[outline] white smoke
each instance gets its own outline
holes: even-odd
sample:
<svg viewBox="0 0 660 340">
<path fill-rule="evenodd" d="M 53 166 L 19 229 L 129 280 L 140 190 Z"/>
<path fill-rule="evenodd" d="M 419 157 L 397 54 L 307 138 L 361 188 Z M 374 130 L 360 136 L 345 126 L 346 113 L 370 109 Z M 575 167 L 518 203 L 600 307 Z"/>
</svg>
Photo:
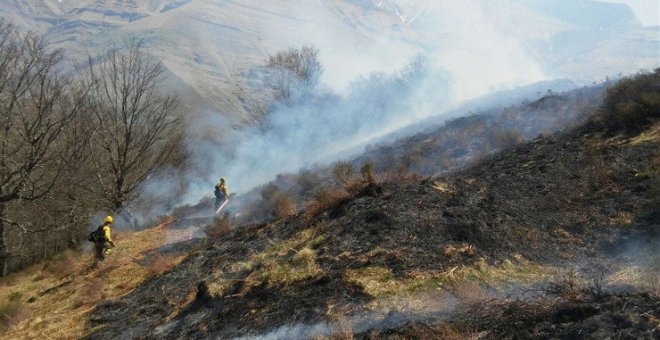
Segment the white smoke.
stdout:
<svg viewBox="0 0 660 340">
<path fill-rule="evenodd" d="M 337 322 L 322 322 L 314 324 L 305 324 L 301 323 L 282 326 L 268 333 L 256 336 L 245 336 L 236 339 L 245 340 L 304 339 L 311 339 L 321 337 L 341 336 L 342 333 L 355 334 L 364 333 L 373 330 L 380 330 L 395 329 L 407 323 L 431 320 L 440 320 L 448 318 L 455 313 L 461 301 L 442 289 L 442 291 L 425 293 L 410 297 L 400 298 L 394 298 L 382 302 L 383 306 L 376 309 L 363 311 L 342 319 Z"/>
<path fill-rule="evenodd" d="M 299 42 L 318 46 L 325 71 L 321 79 L 327 87 L 327 100 L 310 99 L 293 106 L 283 106 L 269 113 L 267 130 L 249 129 L 236 132 L 219 142 L 204 138 L 191 140 L 191 147 L 201 171 L 184 201 L 191 203 L 203 196 L 208 196 L 220 176 L 227 176 L 231 191 L 243 192 L 271 180 L 278 173 L 295 172 L 302 168 L 320 164 L 327 164 L 360 151 L 367 142 L 425 118 L 442 114 L 464 100 L 493 91 L 536 82 L 545 78 L 539 66 L 515 38 L 501 32 L 485 11 L 483 3 L 478 1 L 455 2 L 451 1 L 430 2 L 422 1 L 413 8 L 400 6 L 393 15 L 414 16 L 416 20 L 401 23 L 400 32 L 382 32 L 377 39 L 348 43 L 343 38 L 355 39 L 353 33 L 349 34 L 346 27 L 331 29 L 325 23 L 332 12 L 322 11 L 315 7 L 290 5 L 291 15 L 316 19 L 302 24 L 299 31 L 289 36 L 282 36 L 282 32 L 269 40 L 290 41 L 292 46 Z M 427 74 L 416 79 L 411 92 L 399 97 L 397 103 L 383 109 L 366 102 L 371 97 L 378 97 L 383 89 L 376 86 L 365 90 L 357 97 L 353 91 L 356 78 L 364 82 L 373 71 L 381 71 L 391 75 L 404 68 L 417 53 L 423 55 L 428 63 Z M 220 115 L 204 114 L 196 124 L 201 129 L 222 131 L 225 122 L 218 121 Z M 432 47 L 425 52 L 405 41 L 414 35 Z M 382 9 L 366 7 L 364 20 L 373 20 L 369 16 L 383 16 Z"/>
<path fill-rule="evenodd" d="M 208 112 L 195 116 L 188 143 L 196 170 L 188 175 L 189 189 L 182 199 L 183 203 L 195 203 L 202 197 L 209 197 L 220 176 L 227 177 L 230 191 L 241 193 L 272 180 L 275 175 L 340 160 L 362 151 L 364 144 L 429 117 L 441 117 L 467 100 L 487 94 L 565 76 L 585 64 L 585 59 L 576 58 L 576 66 L 563 64 L 572 53 L 582 53 L 580 44 L 556 51 L 564 41 L 586 41 L 598 44 L 608 36 L 594 33 L 593 22 L 627 22 L 629 15 L 601 11 L 591 17 L 585 10 L 597 5 L 586 0 L 571 5 L 579 12 L 576 19 L 563 9 L 569 2 L 510 0 L 480 1 L 423 0 L 389 1 L 356 0 L 332 2 L 264 2 L 258 13 L 276 13 L 271 16 L 259 16 L 263 20 L 250 25 L 262 40 L 264 52 L 309 44 L 319 48 L 321 62 L 325 70 L 321 78 L 324 87 L 318 90 L 316 98 L 302 98 L 294 105 L 284 105 L 270 111 L 266 128 L 231 129 L 232 123 L 221 113 Z M 416 79 L 409 94 L 386 97 L 388 106 L 382 108 L 369 101 L 383 96 L 382 89 L 375 85 L 355 96 L 355 81 L 363 82 L 374 72 L 393 75 L 419 54 L 428 62 L 427 74 Z M 605 67 L 596 72 L 584 68 L 581 73 L 600 77 Z M 603 9 L 620 11 L 617 6 Z M 584 36 L 577 30 L 586 27 Z"/>
</svg>

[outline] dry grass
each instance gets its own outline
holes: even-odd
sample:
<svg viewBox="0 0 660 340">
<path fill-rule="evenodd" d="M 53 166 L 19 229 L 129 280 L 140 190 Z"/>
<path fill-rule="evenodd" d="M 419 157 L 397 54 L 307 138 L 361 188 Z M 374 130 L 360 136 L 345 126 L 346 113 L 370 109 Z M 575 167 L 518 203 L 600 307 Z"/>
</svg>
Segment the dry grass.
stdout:
<svg viewBox="0 0 660 340">
<path fill-rule="evenodd" d="M 316 261 L 316 253 L 309 248 L 304 247 L 293 254 L 290 258 L 286 256 L 281 256 L 273 258 L 268 256 L 258 258 L 257 263 L 258 269 L 252 272 L 247 278 L 248 281 L 257 282 L 266 282 L 270 284 L 288 284 L 299 281 L 316 277 L 320 275 L 322 271 Z"/>
<path fill-rule="evenodd" d="M 450 245 L 444 248 L 443 250 L 443 254 L 448 257 L 451 258 L 461 255 L 474 256 L 475 254 L 475 248 L 473 245 L 469 244 L 462 244 L 460 245 Z"/>
<path fill-rule="evenodd" d="M 52 277 L 59 278 L 65 277 L 71 274 L 77 260 L 78 254 L 72 250 L 68 250 L 64 252 L 57 255 L 51 260 L 45 261 L 42 273 L 52 275 Z"/>
<path fill-rule="evenodd" d="M 2 337 L 8 339 L 43 339 L 48 338 L 57 339 L 80 338 L 90 333 L 87 323 L 89 314 L 101 300 L 111 299 L 127 294 L 154 274 L 154 268 L 144 267 L 137 262 L 145 253 L 161 246 L 171 239 L 176 239 L 179 233 L 188 233 L 188 230 L 169 230 L 162 227 L 136 232 L 116 232 L 114 236 L 117 246 L 112 255 L 95 267 L 92 250 L 64 255 L 61 259 L 50 260 L 45 270 L 41 270 L 45 264 L 34 265 L 38 268 L 33 268 L 15 275 L 10 279 L 0 283 L 0 300 L 8 301 L 10 297 L 25 307 L 20 313 L 26 313 L 32 317 L 13 324 Z M 168 259 L 167 266 L 178 263 L 184 256 Z"/>
<path fill-rule="evenodd" d="M 265 283 L 269 285 L 288 284 L 320 276 L 324 273 L 317 262 L 317 255 L 315 250 L 325 241 L 324 237 L 316 232 L 316 228 L 309 228 L 297 234 L 290 239 L 279 242 L 264 251 L 250 257 L 247 261 L 234 263 L 227 270 L 214 273 L 214 279 L 207 284 L 209 295 L 213 297 L 223 297 L 233 285 L 239 281 L 243 283 L 242 288 L 243 293 L 251 288 Z"/>
<path fill-rule="evenodd" d="M 296 207 L 294 202 L 290 195 L 286 196 L 281 196 L 276 199 L 273 203 L 273 208 L 275 217 L 279 219 L 284 219 L 292 216 L 296 214 Z"/>
<path fill-rule="evenodd" d="M 609 226 L 624 226 L 631 225 L 633 221 L 633 215 L 628 212 L 622 211 L 620 212 L 619 212 L 615 215 L 610 217 L 608 223 Z"/>
<path fill-rule="evenodd" d="M 424 323 L 414 324 L 410 326 L 411 329 L 405 335 L 418 339 L 431 339 L 454 340 L 477 339 L 478 337 L 470 332 L 463 332 L 454 326 L 444 323 L 437 325 L 426 325 Z"/>
<path fill-rule="evenodd" d="M 147 271 L 153 276 L 159 276 L 173 268 L 180 262 L 180 256 L 169 254 L 164 255 L 162 254 L 158 254 L 147 264 Z"/>
<path fill-rule="evenodd" d="M 513 282 L 520 283 L 528 283 L 549 280 L 556 274 L 553 269 L 521 261 L 515 264 L 510 261 L 505 261 L 501 266 L 490 266 L 482 258 L 470 266 L 458 266 L 446 271 L 413 271 L 408 273 L 403 277 L 396 277 L 389 268 L 374 266 L 357 269 L 349 269 L 344 272 L 344 281 L 361 286 L 366 294 L 379 298 L 388 298 L 396 296 L 406 296 L 431 291 L 438 288 L 451 286 L 454 291 L 459 285 L 467 283 L 482 283 L 492 286 Z"/>
<path fill-rule="evenodd" d="M 657 296 L 660 296 L 660 255 L 654 254 L 656 255 L 650 255 L 647 262 L 634 265 L 630 265 L 624 266 L 613 274 L 608 277 L 606 281 L 607 284 L 621 284 L 630 285 L 639 289 L 647 291 Z"/>
<path fill-rule="evenodd" d="M 448 183 L 439 181 L 435 181 L 431 183 L 432 188 L 439 191 L 439 192 L 448 193 L 453 193 L 454 191 L 449 185 Z"/>
<path fill-rule="evenodd" d="M 30 317 L 30 313 L 23 302 L 19 299 L 12 299 L 12 296 L 10 295 L 7 301 L 0 303 L 0 332 L 4 333 L 5 332 L 14 325 Z"/>
<path fill-rule="evenodd" d="M 308 205 L 305 210 L 305 216 L 308 220 L 336 206 L 343 201 L 349 198 L 350 194 L 342 189 L 336 188 L 320 188 L 314 195 L 315 200 Z"/>
<path fill-rule="evenodd" d="M 353 340 L 354 338 L 352 321 L 347 317 L 341 317 L 332 323 L 332 331 L 333 335 L 330 338 L 334 340 Z"/>
<path fill-rule="evenodd" d="M 631 145 L 637 145 L 647 143 L 656 143 L 654 144 L 660 143 L 660 122 L 656 122 L 651 128 L 645 130 L 637 136 L 632 137 L 628 140 Z"/>
</svg>

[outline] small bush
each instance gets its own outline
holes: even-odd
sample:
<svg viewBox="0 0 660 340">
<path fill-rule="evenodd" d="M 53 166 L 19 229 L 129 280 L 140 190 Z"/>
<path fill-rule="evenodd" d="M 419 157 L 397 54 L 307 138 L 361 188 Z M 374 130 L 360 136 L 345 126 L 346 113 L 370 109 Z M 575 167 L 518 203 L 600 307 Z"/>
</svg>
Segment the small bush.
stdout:
<svg viewBox="0 0 660 340">
<path fill-rule="evenodd" d="M 296 211 L 296 207 L 291 194 L 282 194 L 277 197 L 273 203 L 273 212 L 275 216 L 280 219 L 286 218 L 295 215 Z"/>
<path fill-rule="evenodd" d="M 340 202 L 347 198 L 348 195 L 345 192 L 338 189 L 334 189 L 320 188 L 315 194 L 315 200 L 319 205 L 322 210 L 326 210 L 337 205 Z"/>
<path fill-rule="evenodd" d="M 261 191 L 262 203 L 262 209 L 266 211 L 268 215 L 272 216 L 279 219 L 293 216 L 296 212 L 296 207 L 294 201 L 293 195 L 291 192 L 282 190 L 276 184 L 269 184 Z"/>
<path fill-rule="evenodd" d="M 409 163 L 404 162 L 404 163 L 397 167 L 396 172 L 396 180 L 399 182 L 404 183 L 408 183 L 417 181 L 421 179 L 422 177 L 421 175 L 415 172 L 411 172 L 410 170 Z"/>
<path fill-rule="evenodd" d="M 343 186 L 348 186 L 353 180 L 353 170 L 352 165 L 348 162 L 338 162 L 334 164 L 332 172 L 334 177 L 337 184 Z"/>
<path fill-rule="evenodd" d="M 467 244 L 462 244 L 460 245 L 450 245 L 444 248 L 443 250 L 443 254 L 449 258 L 452 258 L 458 256 L 456 255 L 461 255 L 474 256 L 475 254 L 475 249 L 473 245 Z"/>
<path fill-rule="evenodd" d="M 21 299 L 23 295 L 21 292 L 18 292 L 14 291 L 16 292 L 11 292 L 8 296 L 9 303 L 10 302 L 15 302 Z"/>
<path fill-rule="evenodd" d="M 325 187 L 321 187 L 315 192 L 314 197 L 315 200 L 307 206 L 305 214 L 307 218 L 315 216 L 336 206 L 341 202 L 349 197 L 348 193 L 342 190 L 334 188 L 333 189 L 329 189 Z"/>
<path fill-rule="evenodd" d="M 373 164 L 369 162 L 362 164 L 361 170 L 361 174 L 363 179 L 367 184 L 371 185 L 375 184 L 375 179 L 374 175 Z"/>
<path fill-rule="evenodd" d="M 312 193 L 319 185 L 320 179 L 317 173 L 309 170 L 304 170 L 306 171 L 302 171 L 296 179 L 296 183 L 300 188 L 300 192 L 303 194 Z"/>
<path fill-rule="evenodd" d="M 216 217 L 213 224 L 206 227 L 205 231 L 208 237 L 213 238 L 217 238 L 227 234 L 230 230 L 231 222 L 231 218 L 228 212 L 220 217 Z"/>
</svg>

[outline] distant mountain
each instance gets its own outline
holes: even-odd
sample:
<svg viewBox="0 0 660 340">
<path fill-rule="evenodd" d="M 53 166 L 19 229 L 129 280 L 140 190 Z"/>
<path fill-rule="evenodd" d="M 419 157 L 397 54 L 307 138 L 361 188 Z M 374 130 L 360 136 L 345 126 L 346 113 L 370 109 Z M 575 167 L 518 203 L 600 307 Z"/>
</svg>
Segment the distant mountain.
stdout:
<svg viewBox="0 0 660 340">
<path fill-rule="evenodd" d="M 269 54 L 286 47 L 313 44 L 319 47 L 326 72 L 323 79 L 334 88 L 341 88 L 355 76 L 373 71 L 397 69 L 411 56 L 422 53 L 432 57 L 436 64 L 449 70 L 455 80 L 454 97 L 460 99 L 552 78 L 567 78 L 583 82 L 657 66 L 660 59 L 660 28 L 643 28 L 631 10 L 624 5 L 582 0 L 498 0 L 494 1 L 406 0 L 320 0 L 316 1 L 239 0 L 5 0 L 0 5 L 0 15 L 22 28 L 42 32 L 57 46 L 65 48 L 73 54 L 100 47 L 129 35 L 145 36 L 151 53 L 164 61 L 172 82 L 185 96 L 188 109 L 193 112 L 208 109 L 222 113 L 234 123 L 249 122 L 252 88 L 260 84 L 258 67 Z"/>
</svg>

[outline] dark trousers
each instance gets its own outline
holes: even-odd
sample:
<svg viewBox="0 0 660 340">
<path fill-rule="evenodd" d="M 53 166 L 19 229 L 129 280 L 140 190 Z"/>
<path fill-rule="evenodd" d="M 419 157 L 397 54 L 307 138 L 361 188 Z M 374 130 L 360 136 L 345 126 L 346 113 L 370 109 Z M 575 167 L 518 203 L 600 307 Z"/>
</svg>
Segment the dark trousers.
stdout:
<svg viewBox="0 0 660 340">
<path fill-rule="evenodd" d="M 96 259 L 100 260 L 104 260 L 105 256 L 104 251 L 105 253 L 105 250 L 109 248 L 109 247 L 105 241 L 101 242 L 96 242 L 95 245 L 95 255 Z"/>
</svg>

